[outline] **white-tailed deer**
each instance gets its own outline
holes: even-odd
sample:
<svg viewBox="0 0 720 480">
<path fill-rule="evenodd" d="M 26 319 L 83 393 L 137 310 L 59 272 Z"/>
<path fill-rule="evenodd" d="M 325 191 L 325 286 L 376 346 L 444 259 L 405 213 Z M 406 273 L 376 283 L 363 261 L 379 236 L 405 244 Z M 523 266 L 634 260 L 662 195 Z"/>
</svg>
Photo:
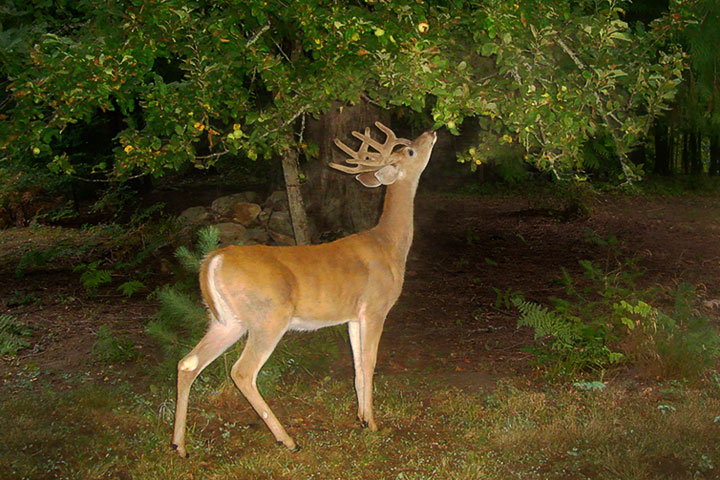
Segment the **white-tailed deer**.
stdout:
<svg viewBox="0 0 720 480">
<path fill-rule="evenodd" d="M 346 173 L 356 174 L 356 179 L 369 188 L 388 185 L 380 222 L 372 229 L 325 244 L 287 247 L 251 246 L 232 246 L 214 251 L 203 262 L 200 275 L 200 286 L 210 314 L 210 324 L 207 332 L 197 346 L 178 363 L 177 401 L 172 445 L 182 457 L 187 457 L 184 435 L 190 385 L 202 370 L 247 332 L 248 336 L 243 352 L 230 371 L 233 381 L 280 443 L 291 449 L 297 449 L 295 444 L 259 393 L 256 384 L 257 374 L 287 330 L 313 330 L 347 322 L 353 355 L 359 420 L 367 429 L 377 430 L 372 407 L 372 383 L 379 341 L 386 316 L 400 295 L 404 279 L 406 261 L 413 235 L 413 202 L 420 175 L 428 163 L 436 138 L 436 132 L 428 131 L 413 141 L 397 138 L 390 129 L 376 121 L 376 126 L 388 136 L 383 144 L 371 138 L 369 127 L 364 134 L 352 132 L 363 143 L 356 152 L 336 139 L 335 144 L 351 157 L 345 161 L 353 166 L 329 165 Z"/>
</svg>

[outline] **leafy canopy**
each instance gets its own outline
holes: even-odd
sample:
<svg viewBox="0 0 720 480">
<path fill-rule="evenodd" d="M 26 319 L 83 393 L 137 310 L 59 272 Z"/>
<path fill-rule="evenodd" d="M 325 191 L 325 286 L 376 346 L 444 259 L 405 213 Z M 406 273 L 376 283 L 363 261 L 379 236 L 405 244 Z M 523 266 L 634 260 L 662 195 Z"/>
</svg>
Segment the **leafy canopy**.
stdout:
<svg viewBox="0 0 720 480">
<path fill-rule="evenodd" d="M 432 117 L 434 125 L 458 133 L 464 121 L 480 122 L 483 132 L 475 145 L 458 158 L 480 164 L 500 148 L 514 147 L 522 151 L 528 161 L 559 176 L 582 167 L 581 147 L 591 135 L 610 134 L 629 181 L 637 174 L 625 154 L 646 132 L 651 118 L 672 100 L 684 68 L 682 52 L 665 41 L 671 33 L 684 25 L 688 0 L 674 1 L 671 10 L 644 29 L 632 30 L 623 20 L 622 2 L 611 0 L 507 0 L 422 2 L 409 0 L 329 1 L 325 0 L 159 1 L 82 0 L 20 7 L 21 2 L 9 3 L 0 37 L 3 84 L 0 137 L 3 164 L 48 166 L 52 171 L 121 179 L 146 174 L 157 176 L 192 165 L 204 169 L 226 154 L 250 161 L 280 155 L 289 148 L 307 148 L 301 135 L 306 115 L 319 116 L 336 101 L 352 104 L 363 101 Z M 77 130 L 101 124 L 100 118 L 113 118 L 115 127 L 91 129 L 91 137 L 112 131 L 107 154 L 89 160 L 72 154 L 78 150 L 69 140 Z"/>
</svg>

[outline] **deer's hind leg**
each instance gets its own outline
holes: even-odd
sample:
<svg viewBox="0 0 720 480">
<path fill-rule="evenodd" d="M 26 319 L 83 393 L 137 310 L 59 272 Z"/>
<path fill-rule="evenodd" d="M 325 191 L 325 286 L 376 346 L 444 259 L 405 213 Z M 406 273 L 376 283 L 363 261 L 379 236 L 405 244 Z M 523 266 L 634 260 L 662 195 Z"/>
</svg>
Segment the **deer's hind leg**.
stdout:
<svg viewBox="0 0 720 480">
<path fill-rule="evenodd" d="M 178 363 L 177 398 L 172 446 L 176 449 L 180 457 L 188 457 L 185 445 L 185 436 L 187 409 L 190 389 L 197 376 L 214 360 L 238 340 L 245 333 L 245 328 L 239 322 L 234 321 L 223 324 L 213 319 L 207 332 L 198 344 Z"/>
<path fill-rule="evenodd" d="M 282 315 L 278 312 L 272 312 L 262 321 L 250 328 L 243 353 L 232 368 L 231 373 L 232 378 L 236 385 L 273 434 L 277 441 L 282 443 L 291 450 L 297 449 L 296 444 L 286 431 L 258 391 L 256 382 L 258 373 L 273 352 L 277 344 L 289 327 L 290 315 Z"/>
</svg>

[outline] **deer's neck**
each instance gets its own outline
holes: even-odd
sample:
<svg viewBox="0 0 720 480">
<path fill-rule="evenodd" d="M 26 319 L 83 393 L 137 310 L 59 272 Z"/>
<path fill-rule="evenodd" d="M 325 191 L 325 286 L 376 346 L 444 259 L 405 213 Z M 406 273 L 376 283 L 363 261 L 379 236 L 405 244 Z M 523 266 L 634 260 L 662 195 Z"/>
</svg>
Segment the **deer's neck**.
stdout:
<svg viewBox="0 0 720 480">
<path fill-rule="evenodd" d="M 383 211 L 378 224 L 375 229 L 376 233 L 385 241 L 398 261 L 404 264 L 413 238 L 413 221 L 414 199 L 418 182 L 417 180 L 396 183 L 387 187 L 385 195 Z"/>
</svg>

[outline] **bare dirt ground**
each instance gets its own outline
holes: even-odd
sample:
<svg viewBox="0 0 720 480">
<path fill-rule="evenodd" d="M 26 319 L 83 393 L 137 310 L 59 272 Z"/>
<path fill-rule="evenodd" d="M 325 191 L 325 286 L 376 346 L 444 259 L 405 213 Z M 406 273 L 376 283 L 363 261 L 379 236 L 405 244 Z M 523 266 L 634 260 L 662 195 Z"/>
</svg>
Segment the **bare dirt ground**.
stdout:
<svg viewBox="0 0 720 480">
<path fill-rule="evenodd" d="M 516 315 L 494 308 L 497 297 L 495 289 L 520 291 L 528 298 L 540 301 L 564 291 L 558 281 L 561 266 L 576 276 L 581 276 L 580 260 L 589 260 L 602 267 L 613 268 L 614 258 L 608 258 L 608 248 L 597 244 L 592 238 L 617 238 L 622 257 L 639 259 L 638 265 L 645 274 L 640 283 L 648 284 L 685 281 L 695 285 L 704 299 L 720 298 L 720 199 L 711 197 L 679 198 L 602 197 L 590 217 L 564 221 L 547 214 L 525 198 L 477 198 L 432 196 L 418 199 L 417 237 L 408 264 L 408 273 L 404 294 L 388 320 L 384 340 L 386 344 L 410 350 L 397 357 L 413 358 L 408 342 L 417 344 L 416 356 L 440 356 L 440 361 L 448 364 L 448 378 L 471 388 L 474 381 L 485 382 L 499 371 L 528 369 L 528 355 L 522 350 L 531 340 L 530 332 L 516 330 Z M 386 355 L 393 355 L 393 347 L 384 349 Z"/>
<path fill-rule="evenodd" d="M 561 293 L 563 287 L 556 282 L 563 266 L 572 274 L 581 275 L 580 260 L 590 260 L 603 267 L 609 262 L 608 249 L 591 239 L 616 237 L 622 256 L 638 258 L 644 284 L 686 281 L 696 286 L 702 300 L 720 299 L 720 198 L 711 196 L 675 197 L 642 197 L 600 196 L 589 217 L 561 221 L 535 200 L 523 197 L 470 197 L 432 194 L 419 196 L 416 205 L 416 233 L 408 264 L 405 288 L 402 297 L 387 319 L 379 354 L 378 373 L 388 375 L 414 369 L 427 372 L 468 391 L 491 386 L 499 374 L 530 371 L 529 354 L 522 349 L 533 340 L 530 331 L 516 330 L 516 315 L 495 307 L 497 295 L 494 289 L 520 291 L 529 299 L 542 300 Z M 90 299 L 80 284 L 79 275 L 61 262 L 52 267 L 16 279 L 14 269 L 23 252 L 52 245 L 70 236 L 81 242 L 83 233 L 29 228 L 0 231 L 0 313 L 11 313 L 32 327 L 31 346 L 21 351 L 15 363 L 31 362 L 40 367 L 42 374 L 52 377 L 81 370 L 99 378 L 108 378 L 108 368 L 93 364 L 90 353 L 99 324 L 106 323 L 131 335 L 142 358 L 135 374 L 142 378 L 142 364 L 152 364 L 158 355 L 142 330 L 158 305 L 139 294 L 128 300 L 111 288 Z M 14 374 L 9 362 L 0 364 L 2 383 Z M 350 353 L 336 368 L 341 375 L 351 371 Z M 148 283 L 162 284 L 170 278 L 159 274 Z M 717 318 L 718 310 L 706 309 Z"/>
</svg>

